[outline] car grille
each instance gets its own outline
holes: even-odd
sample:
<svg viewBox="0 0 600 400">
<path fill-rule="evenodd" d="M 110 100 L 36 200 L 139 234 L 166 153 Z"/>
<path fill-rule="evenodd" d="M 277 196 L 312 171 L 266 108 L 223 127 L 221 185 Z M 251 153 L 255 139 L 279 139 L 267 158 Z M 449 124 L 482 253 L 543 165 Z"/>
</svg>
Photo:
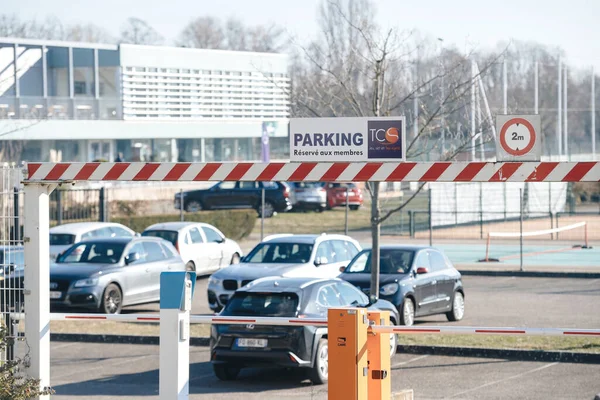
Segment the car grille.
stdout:
<svg viewBox="0 0 600 400">
<path fill-rule="evenodd" d="M 238 286 L 238 284 L 236 280 L 224 280 L 223 282 L 223 286 L 225 290 L 230 290 L 234 291 L 237 290 Z"/>
<path fill-rule="evenodd" d="M 63 292 L 67 291 L 69 287 L 71 282 L 68 280 L 57 280 L 51 279 L 50 286 L 50 290 L 55 291 L 59 291 Z"/>
</svg>

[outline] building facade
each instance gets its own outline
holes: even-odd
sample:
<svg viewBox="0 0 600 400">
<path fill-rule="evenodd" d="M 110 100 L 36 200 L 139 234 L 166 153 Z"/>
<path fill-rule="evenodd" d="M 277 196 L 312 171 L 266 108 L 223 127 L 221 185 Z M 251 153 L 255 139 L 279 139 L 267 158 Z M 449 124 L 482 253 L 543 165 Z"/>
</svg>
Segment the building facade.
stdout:
<svg viewBox="0 0 600 400">
<path fill-rule="evenodd" d="M 0 145 L 18 147 L 10 161 L 83 161 L 106 160 L 176 162 L 238 161 L 261 159 L 263 129 L 269 138 L 271 159 L 288 158 L 289 81 L 287 56 L 278 54 L 133 45 L 108 45 L 7 38 L 0 39 Z"/>
</svg>

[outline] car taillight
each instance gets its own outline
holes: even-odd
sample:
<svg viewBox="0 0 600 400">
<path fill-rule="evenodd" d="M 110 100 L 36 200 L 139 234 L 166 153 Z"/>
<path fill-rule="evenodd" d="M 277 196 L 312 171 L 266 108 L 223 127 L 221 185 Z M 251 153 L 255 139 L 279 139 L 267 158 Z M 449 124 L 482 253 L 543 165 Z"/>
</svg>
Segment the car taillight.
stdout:
<svg viewBox="0 0 600 400">
<path fill-rule="evenodd" d="M 283 194 L 285 198 L 289 198 L 290 191 L 289 188 L 286 187 L 284 190 Z"/>
<path fill-rule="evenodd" d="M 323 192 L 323 193 L 327 191 L 325 189 L 321 187 L 322 188 L 318 188 L 317 191 L 319 192 Z"/>
<path fill-rule="evenodd" d="M 179 244 L 177 240 L 175 243 L 175 247 L 178 253 L 180 253 Z"/>
</svg>

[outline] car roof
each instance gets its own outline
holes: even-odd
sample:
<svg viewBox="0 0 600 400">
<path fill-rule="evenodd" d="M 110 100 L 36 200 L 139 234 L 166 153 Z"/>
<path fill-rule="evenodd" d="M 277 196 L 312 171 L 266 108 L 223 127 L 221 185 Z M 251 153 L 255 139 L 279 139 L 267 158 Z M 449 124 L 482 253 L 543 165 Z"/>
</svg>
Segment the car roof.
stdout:
<svg viewBox="0 0 600 400">
<path fill-rule="evenodd" d="M 355 240 L 349 236 L 333 234 L 323 234 L 319 235 L 315 234 L 297 234 L 293 235 L 287 234 L 282 234 L 280 235 L 272 235 L 272 237 L 268 237 L 262 242 L 277 243 L 300 243 L 313 244 L 319 240 L 335 240 L 333 239 L 342 240 L 347 240 L 355 242 Z"/>
<path fill-rule="evenodd" d="M 438 250 L 432 247 L 424 245 L 381 245 L 379 250 L 407 250 L 418 251 L 428 249 Z M 371 247 L 366 247 L 368 248 L 363 248 L 363 250 L 371 250 Z"/>
<path fill-rule="evenodd" d="M 138 241 L 143 238 L 133 237 L 103 237 L 99 238 L 92 238 L 81 241 L 77 243 L 121 243 L 126 244 L 134 240 Z M 158 238 L 153 238 L 145 237 L 142 239 L 158 239 L 160 242 L 164 239 Z"/>
<path fill-rule="evenodd" d="M 339 279 L 314 278 L 300 277 L 287 278 L 283 277 L 264 277 L 256 280 L 252 282 L 252 285 L 241 288 L 239 291 L 252 292 L 273 292 L 277 293 L 282 292 L 299 292 L 313 285 L 321 283 L 332 282 L 339 282 Z"/>
<path fill-rule="evenodd" d="M 77 223 L 70 223 L 57 226 L 50 228 L 49 233 L 72 234 L 76 235 L 85 233 L 91 230 L 97 229 L 105 227 L 115 226 L 124 227 L 123 225 L 117 223 L 105 222 L 81 222 Z"/>
<path fill-rule="evenodd" d="M 152 230 L 166 230 L 179 231 L 185 228 L 190 226 L 195 225 L 207 226 L 208 224 L 196 222 L 184 222 L 176 221 L 174 222 L 166 222 L 154 224 L 146 228 L 145 231 Z"/>
</svg>

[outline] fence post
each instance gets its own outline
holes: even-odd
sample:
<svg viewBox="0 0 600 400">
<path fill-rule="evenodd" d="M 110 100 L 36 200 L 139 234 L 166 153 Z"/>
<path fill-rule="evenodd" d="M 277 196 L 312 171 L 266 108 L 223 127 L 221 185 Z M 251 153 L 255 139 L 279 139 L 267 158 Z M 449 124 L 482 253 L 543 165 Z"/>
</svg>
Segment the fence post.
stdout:
<svg viewBox="0 0 600 400">
<path fill-rule="evenodd" d="M 106 198 L 105 187 L 101 187 L 99 193 L 99 221 L 102 222 L 107 222 L 106 207 Z"/>
<path fill-rule="evenodd" d="M 551 225 L 551 229 L 555 228 L 554 227 L 553 215 L 552 208 L 552 201 L 551 186 L 551 182 L 549 182 L 548 185 L 549 190 L 548 190 L 549 210 L 550 219 Z M 551 240 L 554 240 L 554 235 L 555 234 L 551 233 Z"/>
<path fill-rule="evenodd" d="M 13 239 L 16 243 L 20 242 L 21 238 L 20 215 L 19 192 L 19 187 L 14 187 L 13 201 L 14 215 L 14 226 Z"/>
<path fill-rule="evenodd" d="M 348 187 L 346 187 L 345 194 L 346 194 L 345 209 L 345 227 L 344 231 L 346 236 L 348 235 L 348 222 L 349 204 L 349 200 L 348 195 L 349 197 L 349 191 Z"/>
<path fill-rule="evenodd" d="M 6 348 L 6 361 L 14 361 L 15 357 L 14 358 L 15 349 L 16 335 L 15 328 L 10 312 L 10 308 L 8 308 L 6 314 L 4 314 L 4 321 L 6 328 L 7 332 L 8 342 Z M 16 301 L 15 304 L 19 304 Z"/>
<path fill-rule="evenodd" d="M 432 236 L 433 232 L 432 231 L 433 227 L 432 218 L 432 195 L 431 186 L 429 189 L 428 212 L 429 210 L 429 245 L 432 246 L 432 242 L 433 240 Z"/>
<path fill-rule="evenodd" d="M 264 237 L 264 223 L 265 215 L 264 217 L 265 201 L 265 192 L 264 185 L 261 191 L 261 238 L 261 243 Z"/>
<path fill-rule="evenodd" d="M 414 210 L 408 210 L 409 220 L 409 237 L 414 238 L 415 236 L 415 227 L 414 214 Z"/>
<path fill-rule="evenodd" d="M 523 189 L 519 189 L 520 209 L 520 271 L 523 271 Z"/>
<path fill-rule="evenodd" d="M 480 216 L 479 220 L 480 224 L 480 239 L 483 239 L 483 195 L 482 184 L 480 181 L 479 187 L 480 185 L 479 198 L 479 205 L 480 213 L 479 211 Z"/>
<path fill-rule="evenodd" d="M 58 189 L 56 191 L 56 200 L 57 220 L 57 225 L 61 225 L 63 220 L 62 198 L 62 190 Z"/>
<path fill-rule="evenodd" d="M 180 189 L 179 203 L 180 215 L 180 221 L 183 222 L 184 220 L 184 202 L 183 193 L 183 189 Z"/>
</svg>

